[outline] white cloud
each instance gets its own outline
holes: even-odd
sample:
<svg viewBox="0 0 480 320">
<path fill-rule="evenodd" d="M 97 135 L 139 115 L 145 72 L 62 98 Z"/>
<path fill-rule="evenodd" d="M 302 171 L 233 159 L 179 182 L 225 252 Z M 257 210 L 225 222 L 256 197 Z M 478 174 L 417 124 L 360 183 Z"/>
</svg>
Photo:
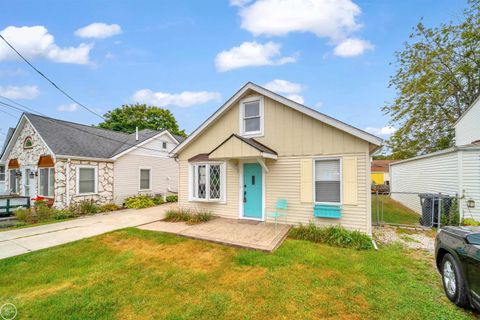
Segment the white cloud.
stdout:
<svg viewBox="0 0 480 320">
<path fill-rule="evenodd" d="M 291 94 L 286 96 L 287 98 L 296 102 L 300 104 L 304 104 L 304 100 L 303 96 L 296 94 Z"/>
<path fill-rule="evenodd" d="M 86 26 L 75 31 L 75 35 L 82 38 L 91 38 L 102 39 L 110 37 L 116 35 L 123 33 L 122 32 L 121 26 L 117 24 L 110 24 L 100 23 L 96 22 L 98 23 L 93 23 Z"/>
<path fill-rule="evenodd" d="M 277 79 L 275 79 L 265 84 L 264 87 L 270 90 L 275 92 L 293 94 L 301 92 L 303 89 L 303 85 L 285 80 Z"/>
<path fill-rule="evenodd" d="M 345 57 L 351 57 L 363 54 L 365 51 L 374 49 L 374 46 L 370 42 L 360 39 L 354 38 L 350 38 L 343 41 L 336 46 L 334 50 L 334 54 L 338 56 Z"/>
<path fill-rule="evenodd" d="M 318 101 L 318 102 L 314 104 L 314 108 L 318 109 L 322 107 L 323 106 L 323 102 L 322 101 Z"/>
<path fill-rule="evenodd" d="M 203 104 L 212 101 L 219 101 L 221 97 L 220 93 L 216 92 L 200 91 L 196 92 L 188 91 L 184 91 L 180 93 L 176 94 L 161 92 L 154 92 L 149 89 L 143 89 L 134 93 L 131 99 L 136 102 L 144 103 L 149 104 L 160 106 L 162 107 L 171 105 L 181 107 L 189 107 L 194 105 Z"/>
<path fill-rule="evenodd" d="M 10 99 L 34 99 L 38 96 L 39 92 L 38 87 L 36 86 L 0 86 L 0 95 L 6 97 Z"/>
<path fill-rule="evenodd" d="M 377 135 L 384 136 L 388 136 L 396 132 L 396 128 L 395 128 L 391 126 L 387 126 L 380 128 L 372 127 L 368 127 L 364 130 L 372 134 Z"/>
<path fill-rule="evenodd" d="M 235 6 L 242 7 L 249 3 L 253 1 L 254 0 L 230 0 L 230 4 L 231 6 Z"/>
<path fill-rule="evenodd" d="M 43 26 L 21 27 L 10 26 L 0 31 L 0 34 L 4 37 L 23 55 L 27 58 L 45 58 L 52 61 L 60 63 L 89 64 L 89 54 L 94 45 L 88 44 L 83 43 L 76 47 L 59 47 L 55 42 L 53 35 L 49 34 L 47 29 Z M 12 49 L 2 42 L 0 45 L 0 61 L 5 60 L 15 60 L 19 58 Z"/>
<path fill-rule="evenodd" d="M 278 65 L 295 62 L 297 57 L 293 56 L 281 56 L 280 48 L 280 44 L 272 42 L 268 42 L 264 44 L 253 42 L 243 42 L 240 46 L 231 48 L 232 49 L 220 52 L 215 59 L 215 64 L 218 71 L 226 71 L 239 68 L 251 66 Z"/>
<path fill-rule="evenodd" d="M 241 23 L 241 27 L 255 35 L 282 36 L 292 32 L 309 32 L 313 33 L 319 37 L 326 37 L 330 39 L 341 39 L 350 33 L 362 27 L 355 19 L 361 12 L 361 8 L 350 0 L 259 0 L 254 3 L 240 9 Z"/>
<path fill-rule="evenodd" d="M 72 104 L 63 104 L 59 106 L 58 106 L 57 110 L 61 112 L 73 112 L 77 110 L 79 106 L 79 105 L 75 103 L 70 103 Z"/>
</svg>

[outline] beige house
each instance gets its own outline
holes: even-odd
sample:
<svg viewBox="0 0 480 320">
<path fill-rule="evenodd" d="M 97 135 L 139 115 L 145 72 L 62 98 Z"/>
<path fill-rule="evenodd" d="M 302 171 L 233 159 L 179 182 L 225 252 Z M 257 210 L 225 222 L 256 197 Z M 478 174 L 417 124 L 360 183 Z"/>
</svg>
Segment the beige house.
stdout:
<svg viewBox="0 0 480 320">
<path fill-rule="evenodd" d="M 7 142 L 0 159 L 6 166 L 4 193 L 29 197 L 42 196 L 48 199 L 56 207 L 65 207 L 84 200 L 91 200 L 99 204 L 114 203 L 121 205 L 127 197 L 142 194 L 161 194 L 176 193 L 178 184 L 178 164 L 168 155 L 184 138 L 169 133 L 167 130 L 143 130 L 130 134 L 108 130 L 28 113 L 24 113 Z"/>
<path fill-rule="evenodd" d="M 275 211 L 278 200 L 287 200 L 286 223 L 293 224 L 314 222 L 319 225 L 337 224 L 371 234 L 370 182 L 370 155 L 381 146 L 381 139 L 281 96 L 253 83 L 247 83 L 172 152 L 179 162 L 179 207 L 205 209 L 220 217 L 271 221 L 270 212 Z"/>
</svg>

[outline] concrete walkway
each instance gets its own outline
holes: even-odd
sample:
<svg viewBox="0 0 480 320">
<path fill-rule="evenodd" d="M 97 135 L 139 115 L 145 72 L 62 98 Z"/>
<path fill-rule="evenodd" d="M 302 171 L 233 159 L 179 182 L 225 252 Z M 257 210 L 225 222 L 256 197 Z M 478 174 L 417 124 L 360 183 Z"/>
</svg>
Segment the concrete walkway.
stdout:
<svg viewBox="0 0 480 320">
<path fill-rule="evenodd" d="M 271 252 L 279 246 L 287 236 L 290 226 L 286 225 L 279 225 L 276 231 L 274 224 L 248 220 L 216 218 L 208 222 L 195 225 L 188 225 L 182 222 L 171 222 L 159 221 L 139 226 L 140 229 L 172 233 L 187 237 L 215 242 L 244 248 L 255 249 Z"/>
<path fill-rule="evenodd" d="M 0 259 L 18 255 L 75 241 L 112 231 L 128 227 L 133 227 L 149 223 L 163 219 L 165 215 L 165 210 L 177 204 L 165 204 L 160 206 L 138 210 L 130 209 L 84 217 L 67 221 L 8 231 L 0 232 Z"/>
</svg>

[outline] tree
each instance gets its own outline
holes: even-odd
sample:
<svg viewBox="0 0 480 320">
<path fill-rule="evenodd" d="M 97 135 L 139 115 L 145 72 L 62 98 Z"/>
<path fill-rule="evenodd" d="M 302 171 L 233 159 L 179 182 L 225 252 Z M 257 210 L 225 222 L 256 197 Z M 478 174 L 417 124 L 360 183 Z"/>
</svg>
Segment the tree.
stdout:
<svg viewBox="0 0 480 320">
<path fill-rule="evenodd" d="M 128 133 L 134 133 L 137 126 L 139 130 L 148 129 L 158 130 L 167 129 L 170 133 L 179 135 L 186 136 L 185 131 L 179 129 L 178 123 L 173 115 L 169 110 L 153 106 L 148 106 L 144 104 L 137 104 L 133 105 L 124 105 L 108 112 L 103 116 L 107 119 L 98 125 L 99 127 L 116 131 L 120 131 Z"/>
<path fill-rule="evenodd" d="M 402 51 L 396 53 L 397 70 L 390 82 L 390 86 L 396 89 L 397 95 L 393 102 L 384 106 L 382 110 L 391 117 L 391 124 L 399 128 L 388 141 L 387 145 L 391 150 L 394 159 L 402 159 L 447 148 L 454 145 L 454 125 L 457 120 L 480 94 L 480 0 L 470 0 L 461 21 L 457 23 L 451 22 L 432 28 L 427 28 L 421 21 L 410 36 L 410 42 L 406 42 Z"/>
</svg>

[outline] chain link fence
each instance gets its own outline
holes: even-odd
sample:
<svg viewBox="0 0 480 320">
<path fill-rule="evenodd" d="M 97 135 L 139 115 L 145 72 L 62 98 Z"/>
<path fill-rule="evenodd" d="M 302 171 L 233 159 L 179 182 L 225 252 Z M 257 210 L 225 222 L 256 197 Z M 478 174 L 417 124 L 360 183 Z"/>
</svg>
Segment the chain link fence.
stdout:
<svg viewBox="0 0 480 320">
<path fill-rule="evenodd" d="M 458 205 L 459 199 L 456 194 L 451 195 L 438 193 L 393 192 L 382 192 L 376 191 L 372 196 L 372 224 L 375 226 L 389 225 L 418 227 L 431 228 L 438 228 L 448 225 L 460 226 L 460 215 Z"/>
</svg>

